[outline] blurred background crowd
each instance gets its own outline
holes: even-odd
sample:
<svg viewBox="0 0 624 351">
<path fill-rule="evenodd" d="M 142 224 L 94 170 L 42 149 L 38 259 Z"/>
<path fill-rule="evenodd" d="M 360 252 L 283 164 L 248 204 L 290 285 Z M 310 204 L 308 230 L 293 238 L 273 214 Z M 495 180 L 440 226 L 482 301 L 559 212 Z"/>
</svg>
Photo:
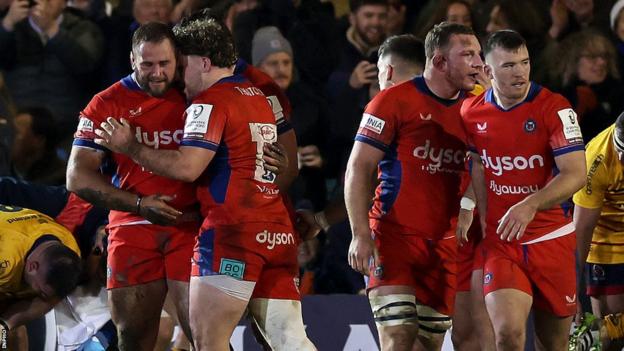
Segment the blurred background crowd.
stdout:
<svg viewBox="0 0 624 351">
<path fill-rule="evenodd" d="M 347 160 L 364 107 L 379 90 L 377 82 L 377 48 L 390 35 L 412 33 L 422 40 L 434 24 L 444 20 L 471 26 L 483 40 L 489 32 L 507 28 L 516 30 L 526 38 L 532 61 L 532 80 L 564 95 L 572 104 L 578 113 L 586 142 L 611 124 L 624 108 L 624 87 L 621 76 L 624 63 L 624 1 L 606 0 L 365 0 L 361 1 L 331 0 L 109 0 L 0 0 L 0 174 L 43 185 L 64 185 L 65 166 L 78 115 L 93 95 L 131 72 L 129 57 L 132 32 L 140 25 L 152 21 L 174 24 L 186 14 L 208 6 L 221 15 L 234 35 L 240 57 L 270 75 L 285 92 L 292 106 L 291 120 L 299 143 L 299 164 L 300 174 L 289 192 L 296 208 L 319 212 L 342 198 L 343 177 Z M 358 293 L 365 287 L 362 277 L 348 267 L 346 257 L 351 235 L 347 222 L 326 227 L 326 232 L 300 246 L 300 260 L 304 294 Z M 424 67 L 424 48 L 421 57 Z"/>
</svg>

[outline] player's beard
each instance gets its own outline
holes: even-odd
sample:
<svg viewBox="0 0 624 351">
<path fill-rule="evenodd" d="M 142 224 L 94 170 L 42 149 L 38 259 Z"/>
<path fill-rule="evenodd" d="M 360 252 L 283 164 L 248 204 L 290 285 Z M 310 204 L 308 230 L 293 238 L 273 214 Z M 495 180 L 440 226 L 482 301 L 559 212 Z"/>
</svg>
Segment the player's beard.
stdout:
<svg viewBox="0 0 624 351">
<path fill-rule="evenodd" d="M 139 86 L 147 93 L 152 96 L 157 97 L 162 97 L 168 91 L 172 84 L 172 81 L 167 78 L 166 76 L 162 79 L 157 80 L 155 79 L 151 79 L 146 76 L 141 76 L 138 74 L 136 74 L 136 79 Z M 150 85 L 150 81 L 153 82 L 164 82 L 165 84 L 160 88 L 153 89 Z"/>
</svg>

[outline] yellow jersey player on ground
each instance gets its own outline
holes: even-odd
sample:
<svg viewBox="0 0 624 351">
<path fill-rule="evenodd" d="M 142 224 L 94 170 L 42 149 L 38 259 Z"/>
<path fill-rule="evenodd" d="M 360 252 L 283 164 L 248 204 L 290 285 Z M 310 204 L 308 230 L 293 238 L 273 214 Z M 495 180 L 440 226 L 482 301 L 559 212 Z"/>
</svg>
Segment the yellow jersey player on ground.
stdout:
<svg viewBox="0 0 624 351">
<path fill-rule="evenodd" d="M 604 320 L 599 320 L 603 333 L 608 336 L 602 346 L 604 350 L 621 350 L 624 345 L 624 329 L 621 315 L 624 310 L 624 112 L 617 119 L 615 123 L 590 141 L 586 149 L 587 175 L 587 185 L 577 192 L 573 198 L 575 205 L 574 217 L 577 233 L 577 244 L 579 263 L 584 271 L 587 285 L 587 295 L 591 296 L 592 309 L 595 316 Z M 577 330 L 571 344 L 572 350 L 578 335 L 583 330 L 582 325 Z M 594 316 L 589 315 L 584 320 L 586 330 Z"/>
<path fill-rule="evenodd" d="M 80 272 L 80 252 L 76 241 L 70 232 L 51 218 L 36 211 L 17 207 L 0 205 L 0 349 L 18 350 L 18 346 L 12 343 L 17 333 L 16 328 L 47 313 L 57 303 L 74 289 L 78 283 Z"/>
</svg>

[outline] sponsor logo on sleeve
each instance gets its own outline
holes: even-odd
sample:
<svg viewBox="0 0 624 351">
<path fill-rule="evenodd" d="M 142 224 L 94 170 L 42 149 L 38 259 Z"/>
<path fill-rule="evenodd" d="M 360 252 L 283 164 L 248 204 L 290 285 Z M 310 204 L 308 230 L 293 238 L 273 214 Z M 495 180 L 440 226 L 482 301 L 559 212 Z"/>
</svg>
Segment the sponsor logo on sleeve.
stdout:
<svg viewBox="0 0 624 351">
<path fill-rule="evenodd" d="M 557 111 L 558 115 L 561 121 L 563 130 L 564 136 L 569 143 L 577 143 L 582 142 L 582 136 L 580 127 L 577 119 L 577 115 L 572 108 L 567 108 Z"/>
<path fill-rule="evenodd" d="M 277 96 L 273 95 L 267 97 L 267 101 L 268 101 L 272 109 L 273 115 L 274 113 L 276 123 L 280 122 L 284 118 L 283 109 L 281 105 Z"/>
<path fill-rule="evenodd" d="M 378 134 L 381 134 L 385 125 L 385 121 L 379 118 L 369 114 L 365 113 L 363 116 L 360 126 L 360 127 L 371 131 Z"/>
<path fill-rule="evenodd" d="M 186 117 L 184 131 L 184 137 L 202 137 L 207 132 L 208 126 L 209 121 L 213 105 L 207 104 L 193 104 L 186 109 Z"/>
<path fill-rule="evenodd" d="M 79 121 L 78 130 L 80 132 L 93 132 L 94 130 L 94 125 L 92 121 L 85 117 L 81 117 Z"/>
</svg>

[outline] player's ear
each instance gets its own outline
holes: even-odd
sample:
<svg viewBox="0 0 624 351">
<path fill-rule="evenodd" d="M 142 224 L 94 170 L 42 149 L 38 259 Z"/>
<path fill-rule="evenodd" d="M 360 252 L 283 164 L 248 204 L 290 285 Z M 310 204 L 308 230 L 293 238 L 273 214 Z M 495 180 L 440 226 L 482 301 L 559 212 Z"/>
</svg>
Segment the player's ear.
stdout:
<svg viewBox="0 0 624 351">
<path fill-rule="evenodd" d="M 486 64 L 484 66 L 484 71 L 487 76 L 490 80 L 494 78 L 492 74 L 492 70 L 490 65 Z"/>
<path fill-rule="evenodd" d="M 432 59 L 433 66 L 438 70 L 444 71 L 446 68 L 446 59 L 443 54 L 439 52 L 435 52 Z"/>
<path fill-rule="evenodd" d="M 136 66 L 134 61 L 135 61 L 134 55 L 132 49 L 130 52 L 130 62 L 132 70 L 134 71 Z"/>
<path fill-rule="evenodd" d="M 391 65 L 387 65 L 386 75 L 386 79 L 389 83 L 391 81 L 394 73 L 394 67 Z"/>
<path fill-rule="evenodd" d="M 212 66 L 210 58 L 201 56 L 202 62 L 202 71 L 204 72 L 208 72 L 211 68 Z"/>
</svg>

